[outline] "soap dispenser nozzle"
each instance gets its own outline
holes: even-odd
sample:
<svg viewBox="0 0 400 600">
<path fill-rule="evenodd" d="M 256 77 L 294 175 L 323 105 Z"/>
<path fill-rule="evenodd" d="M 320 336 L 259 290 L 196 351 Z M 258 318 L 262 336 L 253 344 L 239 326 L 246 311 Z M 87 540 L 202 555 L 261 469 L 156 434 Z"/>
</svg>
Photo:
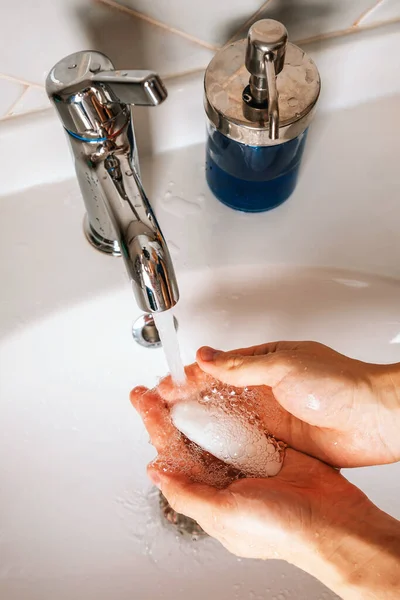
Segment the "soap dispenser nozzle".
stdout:
<svg viewBox="0 0 400 600">
<path fill-rule="evenodd" d="M 282 70 L 284 65 L 287 40 L 288 36 L 287 31 L 283 24 L 271 19 L 264 19 L 255 23 L 250 29 L 248 33 L 245 65 L 250 74 L 249 85 L 244 91 L 243 98 L 245 105 L 246 115 L 255 121 L 262 119 L 266 112 L 269 123 L 269 136 L 271 140 L 279 139 L 279 115 L 278 94 L 276 82 L 276 77 Z"/>
</svg>

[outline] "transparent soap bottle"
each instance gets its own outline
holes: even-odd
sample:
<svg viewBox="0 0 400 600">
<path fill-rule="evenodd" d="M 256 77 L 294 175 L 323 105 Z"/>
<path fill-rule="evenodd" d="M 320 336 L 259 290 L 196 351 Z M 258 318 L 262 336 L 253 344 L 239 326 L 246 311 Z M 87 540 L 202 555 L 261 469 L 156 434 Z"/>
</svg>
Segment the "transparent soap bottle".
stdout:
<svg viewBox="0 0 400 600">
<path fill-rule="evenodd" d="M 237 41 L 222 48 L 210 62 L 205 75 L 205 108 L 208 119 L 208 132 L 206 150 L 206 176 L 209 187 L 219 200 L 234 209 L 249 212 L 259 212 L 271 209 L 279 205 L 289 197 L 295 188 L 307 136 L 308 127 L 313 117 L 320 90 L 320 77 L 314 62 L 299 48 L 287 41 L 287 31 L 281 23 L 266 19 L 257 22 L 250 28 L 247 39 Z"/>
</svg>

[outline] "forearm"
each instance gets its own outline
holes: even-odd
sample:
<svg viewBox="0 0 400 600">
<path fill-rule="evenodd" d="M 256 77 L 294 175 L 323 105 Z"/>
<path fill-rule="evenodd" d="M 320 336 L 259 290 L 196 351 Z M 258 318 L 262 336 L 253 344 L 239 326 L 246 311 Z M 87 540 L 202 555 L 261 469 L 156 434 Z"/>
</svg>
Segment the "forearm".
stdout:
<svg viewBox="0 0 400 600">
<path fill-rule="evenodd" d="M 299 566 L 317 578 L 345 600 L 398 600 L 400 596 L 400 523 L 368 502 L 364 515 L 354 515 L 349 523 L 331 523 L 323 536 L 321 543 L 316 544 L 314 552 L 310 554 L 311 558 L 307 564 Z"/>
</svg>

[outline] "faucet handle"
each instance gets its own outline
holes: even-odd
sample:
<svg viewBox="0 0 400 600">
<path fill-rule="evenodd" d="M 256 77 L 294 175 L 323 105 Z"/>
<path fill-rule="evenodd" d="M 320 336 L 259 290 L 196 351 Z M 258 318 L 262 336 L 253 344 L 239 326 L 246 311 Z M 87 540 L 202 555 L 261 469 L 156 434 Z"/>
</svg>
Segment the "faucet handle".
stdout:
<svg viewBox="0 0 400 600">
<path fill-rule="evenodd" d="M 145 106 L 157 106 L 167 98 L 167 91 L 160 77 L 154 72 L 143 70 L 115 70 L 99 71 L 91 77 L 92 81 L 109 85 L 121 103 Z"/>
<path fill-rule="evenodd" d="M 155 73 L 145 70 L 115 70 L 113 64 L 109 58 L 100 52 L 90 51 L 83 51 L 69 55 L 57 63 L 50 71 L 46 81 L 46 91 L 56 108 L 65 128 L 73 135 L 77 136 L 81 139 L 101 139 L 104 134 L 103 128 L 126 112 L 125 105 L 156 106 L 166 99 L 167 91 L 160 77 Z"/>
</svg>

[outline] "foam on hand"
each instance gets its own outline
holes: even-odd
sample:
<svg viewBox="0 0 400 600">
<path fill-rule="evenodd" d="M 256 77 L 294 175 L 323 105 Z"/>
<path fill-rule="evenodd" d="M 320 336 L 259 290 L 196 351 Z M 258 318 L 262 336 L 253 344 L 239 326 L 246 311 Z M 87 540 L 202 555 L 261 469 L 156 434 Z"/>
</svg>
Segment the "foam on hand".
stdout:
<svg viewBox="0 0 400 600">
<path fill-rule="evenodd" d="M 216 401 L 207 402 L 202 398 L 181 401 L 173 406 L 171 410 L 171 418 L 176 428 L 190 440 L 223 462 L 230 465 L 250 477 L 269 477 L 277 475 L 282 467 L 283 459 L 283 445 L 265 432 L 257 421 L 249 422 L 246 410 L 239 410 L 229 411 L 229 405 Z M 236 397 L 237 402 L 235 406 L 240 406 L 240 397 Z"/>
</svg>

